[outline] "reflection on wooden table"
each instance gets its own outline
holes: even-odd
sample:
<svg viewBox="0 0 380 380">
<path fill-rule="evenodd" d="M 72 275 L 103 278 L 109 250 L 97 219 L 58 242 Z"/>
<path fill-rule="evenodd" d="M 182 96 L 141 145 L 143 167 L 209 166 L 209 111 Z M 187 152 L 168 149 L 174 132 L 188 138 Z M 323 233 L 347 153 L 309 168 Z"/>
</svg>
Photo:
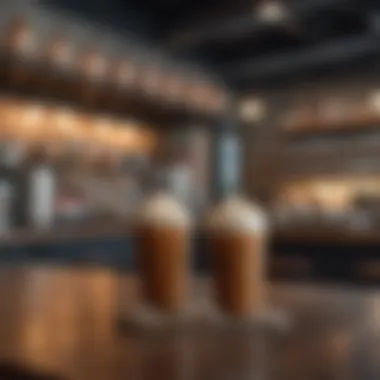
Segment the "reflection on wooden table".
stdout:
<svg viewBox="0 0 380 380">
<path fill-rule="evenodd" d="M 136 278 L 101 269 L 45 267 L 23 268 L 1 267 L 0 272 L 0 300 L 2 308 L 0 315 L 0 360 L 16 362 L 40 370 L 51 372 L 67 380 L 170 379 L 312 379 L 349 379 L 380 378 L 380 369 L 378 355 L 380 344 L 380 295 L 377 291 L 349 290 L 327 287 L 314 287 L 306 285 L 272 284 L 271 293 L 272 302 L 293 312 L 295 323 L 293 330 L 285 335 L 254 335 L 234 333 L 173 334 L 166 336 L 134 336 L 123 334 L 118 330 L 115 321 L 121 309 L 132 302 L 136 288 Z"/>
</svg>

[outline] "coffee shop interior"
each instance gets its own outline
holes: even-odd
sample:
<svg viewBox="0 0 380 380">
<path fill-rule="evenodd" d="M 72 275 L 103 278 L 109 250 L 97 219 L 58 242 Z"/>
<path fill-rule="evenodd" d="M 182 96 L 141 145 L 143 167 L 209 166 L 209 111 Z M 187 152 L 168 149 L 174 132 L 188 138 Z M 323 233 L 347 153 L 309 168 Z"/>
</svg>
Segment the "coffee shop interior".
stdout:
<svg viewBox="0 0 380 380">
<path fill-rule="evenodd" d="M 2 0 L 0 7 L 0 305 L 0 364 L 0 379 L 28 379 L 33 373 L 52 373 L 57 380 L 180 379 L 263 378 L 284 379 L 379 379 L 380 371 L 374 353 L 380 345 L 373 333 L 369 344 L 355 329 L 372 329 L 380 306 L 376 288 L 380 283 L 380 43 L 380 3 L 372 0 L 165 0 Z M 170 265 L 183 268 L 169 260 L 158 281 L 149 282 L 167 251 L 176 256 L 181 239 L 158 238 L 151 230 L 135 227 L 150 218 L 175 234 L 185 214 L 192 222 L 187 272 L 195 279 L 213 276 L 221 310 L 243 320 L 269 300 L 295 320 L 274 351 L 244 334 L 230 320 L 222 330 L 236 333 L 232 338 L 219 331 L 217 337 L 165 338 L 165 353 L 156 343 L 131 336 L 115 328 L 135 277 L 146 283 L 146 293 L 170 314 L 184 299 L 165 298 L 165 285 L 180 297 L 180 277 L 171 277 Z M 265 215 L 265 238 L 248 243 L 217 239 L 215 232 L 229 227 L 261 234 Z M 228 258 L 228 250 L 252 252 L 252 260 L 245 259 L 247 284 L 240 282 L 236 263 L 218 264 L 215 251 Z M 302 335 L 303 328 L 310 331 L 317 326 L 323 330 L 320 337 Z M 239 305 L 226 284 L 241 293 Z M 265 286 L 268 294 L 247 291 Z M 359 359 L 354 352 L 371 346 Z M 160 206 L 175 216 L 162 215 Z"/>
</svg>

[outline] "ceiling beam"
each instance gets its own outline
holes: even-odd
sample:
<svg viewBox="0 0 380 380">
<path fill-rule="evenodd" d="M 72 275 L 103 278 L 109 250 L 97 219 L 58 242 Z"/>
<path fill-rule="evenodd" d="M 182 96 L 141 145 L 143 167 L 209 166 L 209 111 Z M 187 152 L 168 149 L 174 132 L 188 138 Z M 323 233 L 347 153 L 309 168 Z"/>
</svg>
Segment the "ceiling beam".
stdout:
<svg viewBox="0 0 380 380">
<path fill-rule="evenodd" d="M 261 21 L 254 16 L 254 6 L 251 11 L 229 18 L 215 20 L 217 21 L 210 20 L 197 25 L 192 24 L 192 26 L 181 30 L 173 30 L 166 39 L 165 44 L 168 49 L 179 51 L 184 51 L 197 48 L 198 46 L 213 42 L 222 42 L 226 40 L 236 39 L 249 33 L 252 34 L 260 32 L 264 28 L 268 28 L 267 24 Z M 352 0 L 296 0 L 290 5 L 291 18 L 297 20 L 308 14 L 326 9 L 340 7 L 345 7 L 351 5 Z"/>
<path fill-rule="evenodd" d="M 237 83 L 260 81 L 276 76 L 283 76 L 303 72 L 323 66 L 331 66 L 350 61 L 356 58 L 365 58 L 371 56 L 380 54 L 380 45 L 378 41 L 378 35 L 373 33 L 367 33 L 360 36 L 342 39 L 328 44 L 312 48 L 306 48 L 301 51 L 274 55 L 260 59 L 253 59 L 245 60 L 239 63 L 227 65 L 219 70 L 228 80 Z"/>
</svg>

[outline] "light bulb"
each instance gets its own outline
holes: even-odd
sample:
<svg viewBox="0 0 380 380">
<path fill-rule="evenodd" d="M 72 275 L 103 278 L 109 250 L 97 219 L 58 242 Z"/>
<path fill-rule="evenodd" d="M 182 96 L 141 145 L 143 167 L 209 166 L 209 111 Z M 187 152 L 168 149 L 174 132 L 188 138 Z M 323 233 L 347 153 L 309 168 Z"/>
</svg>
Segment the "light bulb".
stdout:
<svg viewBox="0 0 380 380">
<path fill-rule="evenodd" d="M 283 21 L 287 19 L 289 14 L 288 10 L 283 3 L 279 0 L 268 0 L 260 3 L 259 5 L 255 10 L 255 15 L 262 21 L 268 23 L 275 24 Z"/>
<path fill-rule="evenodd" d="M 9 41 L 9 46 L 16 54 L 24 56 L 28 56 L 34 53 L 36 45 L 35 35 L 29 26 L 27 22 L 23 19 L 17 19 L 11 26 L 10 30 Z"/>
<path fill-rule="evenodd" d="M 101 55 L 100 53 L 96 52 L 91 52 L 86 55 L 83 62 L 83 68 L 86 75 L 92 78 L 99 79 L 101 79 L 105 75 L 107 68 L 107 62 L 106 58 Z"/>
<path fill-rule="evenodd" d="M 73 57 L 73 53 L 71 48 L 69 44 L 65 39 L 61 38 L 53 42 L 49 49 L 48 54 L 48 60 L 60 66 L 67 66 L 72 63 Z"/>
<path fill-rule="evenodd" d="M 266 113 L 266 108 L 264 102 L 258 99 L 246 99 L 241 102 L 239 109 L 239 114 L 241 119 L 246 122 L 256 122 L 261 120 L 265 117 Z"/>
</svg>

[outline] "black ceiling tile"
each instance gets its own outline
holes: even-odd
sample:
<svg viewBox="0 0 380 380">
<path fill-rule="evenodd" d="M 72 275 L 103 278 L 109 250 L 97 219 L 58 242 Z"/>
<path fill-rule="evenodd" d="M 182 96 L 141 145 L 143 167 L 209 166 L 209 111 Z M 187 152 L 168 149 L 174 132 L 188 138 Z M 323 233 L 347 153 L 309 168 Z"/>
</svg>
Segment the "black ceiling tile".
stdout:
<svg viewBox="0 0 380 380">
<path fill-rule="evenodd" d="M 329 44 L 333 41 L 340 40 L 345 41 L 349 39 L 370 32 L 370 19 L 377 11 L 380 15 L 380 1 L 372 0 L 285 0 L 293 17 L 286 25 L 264 25 L 256 20 L 254 14 L 255 4 L 260 1 L 246 0 L 80 0 L 46 0 L 47 3 L 52 4 L 59 9 L 68 9 L 86 17 L 135 34 L 182 57 L 208 64 L 223 75 L 228 75 L 219 68 L 226 64 L 238 67 L 246 61 L 268 59 L 274 58 L 280 54 L 297 55 L 300 50 Z M 245 84 L 249 83 L 252 74 L 248 71 L 246 75 L 238 79 Z M 188 43 L 188 30 L 195 39 L 195 44 Z M 177 46 L 169 44 L 170 37 L 175 39 Z M 318 70 L 326 69 L 324 64 Z M 310 74 L 314 69 L 310 66 Z M 234 80 L 226 76 L 226 80 Z M 180 38 L 184 32 L 185 38 Z M 273 78 L 278 76 L 273 72 Z M 359 57 L 352 57 L 353 61 Z M 360 48 L 357 54 L 361 54 Z"/>
</svg>

